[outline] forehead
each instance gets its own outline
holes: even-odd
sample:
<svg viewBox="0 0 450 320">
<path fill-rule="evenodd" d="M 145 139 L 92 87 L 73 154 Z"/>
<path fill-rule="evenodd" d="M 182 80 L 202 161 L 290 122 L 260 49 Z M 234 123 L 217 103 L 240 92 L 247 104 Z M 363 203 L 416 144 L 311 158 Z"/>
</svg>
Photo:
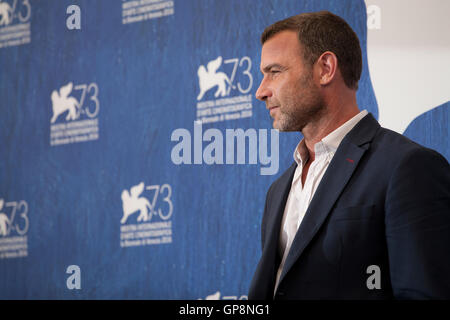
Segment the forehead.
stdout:
<svg viewBox="0 0 450 320">
<path fill-rule="evenodd" d="M 265 42 L 262 47 L 261 56 L 261 71 L 267 66 L 273 64 L 287 65 L 294 62 L 301 62 L 300 52 L 301 49 L 297 34 L 295 31 L 287 30 L 276 34 Z"/>
</svg>

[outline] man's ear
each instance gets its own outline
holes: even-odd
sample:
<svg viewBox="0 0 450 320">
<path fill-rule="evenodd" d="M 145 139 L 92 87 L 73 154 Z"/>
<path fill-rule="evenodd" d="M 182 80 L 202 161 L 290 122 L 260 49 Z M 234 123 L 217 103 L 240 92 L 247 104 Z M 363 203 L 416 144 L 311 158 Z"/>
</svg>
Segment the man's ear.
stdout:
<svg viewBox="0 0 450 320">
<path fill-rule="evenodd" d="M 337 67 L 338 61 L 336 55 L 330 51 L 326 51 L 319 57 L 316 63 L 317 72 L 319 77 L 319 81 L 320 85 L 325 86 L 331 83 L 332 80 L 336 77 L 337 71 Z"/>
</svg>

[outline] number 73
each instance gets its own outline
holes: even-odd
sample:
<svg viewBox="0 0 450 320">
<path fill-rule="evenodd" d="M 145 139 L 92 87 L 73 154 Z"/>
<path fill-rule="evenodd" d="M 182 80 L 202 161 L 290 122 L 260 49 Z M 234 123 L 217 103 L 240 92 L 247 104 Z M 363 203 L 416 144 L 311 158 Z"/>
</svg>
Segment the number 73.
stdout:
<svg viewBox="0 0 450 320">
<path fill-rule="evenodd" d="M 151 185 L 146 187 L 146 190 L 153 191 L 153 199 L 152 199 L 150 204 L 151 206 L 151 210 L 150 214 L 154 215 L 158 214 L 162 220 L 166 220 L 170 218 L 172 214 L 173 210 L 173 204 L 171 200 L 172 190 L 171 186 L 168 184 L 164 184 L 162 185 Z M 165 196 L 163 198 L 163 202 L 166 202 L 168 206 L 168 210 L 164 213 L 161 209 L 162 208 L 158 208 L 157 213 L 155 211 L 155 207 L 157 202 L 158 196 L 164 194 L 165 192 Z"/>
</svg>

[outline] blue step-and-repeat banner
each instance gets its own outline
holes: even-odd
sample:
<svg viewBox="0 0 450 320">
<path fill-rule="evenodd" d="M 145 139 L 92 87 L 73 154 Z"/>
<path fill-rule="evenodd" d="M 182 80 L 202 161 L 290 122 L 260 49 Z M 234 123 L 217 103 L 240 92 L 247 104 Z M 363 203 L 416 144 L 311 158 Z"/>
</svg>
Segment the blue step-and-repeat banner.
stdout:
<svg viewBox="0 0 450 320">
<path fill-rule="evenodd" d="M 357 97 L 360 108 L 368 110 L 384 125 L 438 151 L 450 159 L 448 116 L 450 91 L 446 77 L 450 72 L 449 59 L 448 19 L 440 18 L 449 4 L 441 1 L 393 1 L 279 0 L 0 0 L 0 299 L 246 299 L 250 281 L 260 256 L 260 226 L 266 192 L 269 186 L 292 162 L 293 150 L 301 138 L 300 133 L 279 133 L 271 128 L 272 123 L 264 104 L 254 97 L 261 78 L 259 37 L 264 28 L 275 21 L 303 12 L 329 10 L 347 20 L 360 38 L 364 66 Z M 439 29 L 442 37 L 437 37 L 433 28 Z"/>
</svg>

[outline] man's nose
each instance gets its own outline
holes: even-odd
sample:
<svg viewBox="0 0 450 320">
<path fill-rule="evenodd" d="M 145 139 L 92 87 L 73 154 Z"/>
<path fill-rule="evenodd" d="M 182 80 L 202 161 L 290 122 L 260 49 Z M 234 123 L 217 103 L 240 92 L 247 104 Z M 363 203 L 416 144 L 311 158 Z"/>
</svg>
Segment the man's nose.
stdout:
<svg viewBox="0 0 450 320">
<path fill-rule="evenodd" d="M 263 79 L 260 84 L 255 94 L 255 97 L 259 100 L 264 101 L 269 97 L 273 94 L 272 93 L 270 89 L 267 86 L 265 79 Z"/>
</svg>

